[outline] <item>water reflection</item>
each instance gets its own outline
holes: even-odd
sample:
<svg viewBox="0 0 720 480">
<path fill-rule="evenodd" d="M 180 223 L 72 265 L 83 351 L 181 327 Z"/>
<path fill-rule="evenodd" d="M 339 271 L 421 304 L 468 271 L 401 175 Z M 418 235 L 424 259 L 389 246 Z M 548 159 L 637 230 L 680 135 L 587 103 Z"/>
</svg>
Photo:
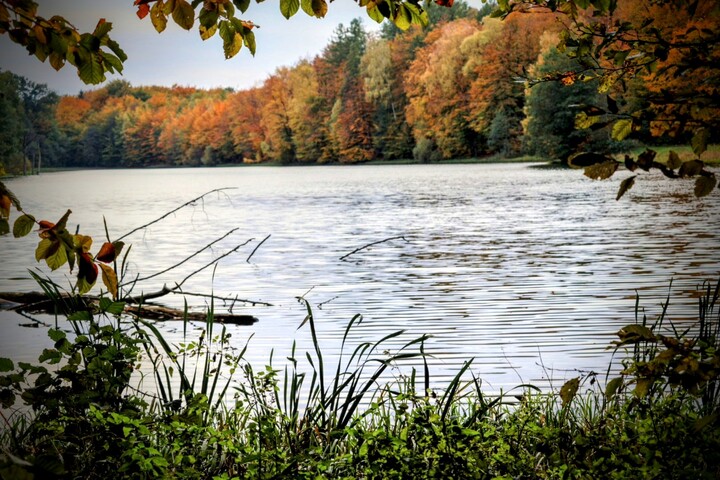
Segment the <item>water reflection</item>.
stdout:
<svg viewBox="0 0 720 480">
<path fill-rule="evenodd" d="M 401 329 L 406 331 L 389 348 L 426 333 L 434 335 L 427 343 L 432 373 L 438 381 L 449 379 L 468 357 L 476 357 L 474 371 L 492 389 L 508 388 L 523 381 L 545 386 L 574 375 L 577 369 L 604 371 L 610 355 L 606 348 L 617 329 L 634 320 L 634 295 L 639 292 L 650 318 L 658 313 L 673 278 L 673 292 L 688 295 L 674 300 L 669 311 L 675 321 L 690 322 L 697 306 L 692 294 L 702 280 L 720 274 L 717 251 L 720 226 L 718 194 L 699 200 L 687 196 L 692 186 L 664 181 L 661 176 L 645 175 L 619 203 L 614 200 L 617 182 L 592 182 L 575 171 L 531 169 L 524 165 L 409 166 L 261 168 L 71 172 L 14 180 L 9 185 L 21 198 L 27 211 L 52 220 L 70 207 L 83 232 L 102 238 L 102 216 L 107 217 L 112 237 L 120 235 L 211 189 L 228 186 L 236 189 L 213 195 L 132 236 L 131 274 L 159 272 L 236 226 L 239 231 L 187 264 L 154 279 L 142 288 L 150 292 L 181 278 L 236 245 L 253 238 L 249 245 L 221 261 L 214 276 L 209 270 L 189 280 L 185 289 L 272 303 L 272 307 L 235 304 L 234 312 L 251 314 L 261 319 L 254 327 L 228 327 L 240 346 L 254 333 L 248 359 L 262 365 L 274 348 L 276 360 L 287 356 L 294 337 L 302 349 L 309 346 L 309 331 L 297 329 L 306 313 L 295 297 L 304 295 L 315 308 L 320 338 L 329 357 L 338 353 L 345 325 L 357 312 L 364 315 L 363 325 L 348 336 L 351 346 Z M 17 280 L 32 262 L 33 238 L 17 240 L 0 238 L 0 290 L 36 289 L 29 280 Z M 42 339 L 15 333 L 19 319 L 3 314 L 3 355 L 11 341 L 41 349 Z M 407 240 L 386 241 L 339 260 L 360 246 L 402 234 Z M 162 327 L 175 342 L 182 332 L 171 322 Z M 163 302 L 182 306 L 181 296 L 163 298 Z M 251 250 L 270 233 L 270 237 L 247 262 Z M 202 299 L 189 297 L 194 306 L 204 308 Z M 26 346 L 11 353 L 28 354 Z M 72 281 L 60 274 L 59 282 Z"/>
</svg>

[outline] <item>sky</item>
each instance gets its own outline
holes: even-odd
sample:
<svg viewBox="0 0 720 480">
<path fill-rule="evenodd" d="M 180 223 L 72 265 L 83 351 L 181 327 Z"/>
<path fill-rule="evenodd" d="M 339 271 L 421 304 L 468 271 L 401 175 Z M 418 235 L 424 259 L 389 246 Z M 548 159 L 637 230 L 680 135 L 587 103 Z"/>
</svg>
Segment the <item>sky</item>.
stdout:
<svg viewBox="0 0 720 480">
<path fill-rule="evenodd" d="M 157 33 L 151 23 L 149 16 L 142 20 L 138 18 L 132 0 L 38 0 L 38 15 L 48 18 L 54 15 L 62 15 L 82 32 L 92 32 L 98 20 L 103 17 L 114 25 L 109 36 L 118 42 L 128 56 L 122 75 L 108 75 L 108 81 L 124 78 L 134 86 L 151 85 L 169 86 L 176 85 L 204 88 L 229 87 L 238 90 L 259 85 L 279 67 L 293 65 L 305 58 L 312 58 L 320 53 L 331 37 L 339 24 L 349 25 L 353 18 L 360 18 L 367 31 L 376 31 L 380 28 L 354 0 L 336 0 L 329 4 L 328 14 L 322 20 L 308 16 L 301 10 L 288 21 L 279 12 L 279 0 L 267 0 L 259 4 L 253 2 L 241 18 L 253 21 L 259 28 L 255 29 L 257 48 L 254 58 L 245 47 L 233 59 L 225 60 L 219 34 L 206 41 L 201 40 L 197 30 L 197 22 L 191 31 L 185 31 L 171 21 L 162 35 Z M 96 87 L 83 84 L 77 76 L 75 68 L 68 64 L 57 73 L 48 63 L 41 63 L 21 46 L 10 41 L 6 35 L 0 35 L 0 69 L 11 71 L 37 83 L 45 84 L 57 93 L 73 95 Z M 477 8 L 482 6 L 481 0 L 468 0 L 468 4 Z"/>
</svg>

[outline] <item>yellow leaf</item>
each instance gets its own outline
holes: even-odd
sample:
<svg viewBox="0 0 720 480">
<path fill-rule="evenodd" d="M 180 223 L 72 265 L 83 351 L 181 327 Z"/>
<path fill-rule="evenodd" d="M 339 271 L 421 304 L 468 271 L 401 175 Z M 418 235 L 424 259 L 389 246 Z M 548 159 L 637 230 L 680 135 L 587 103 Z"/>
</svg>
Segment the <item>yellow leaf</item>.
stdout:
<svg viewBox="0 0 720 480">
<path fill-rule="evenodd" d="M 157 32 L 160 33 L 164 31 L 167 24 L 167 20 L 166 15 L 164 12 L 164 6 L 162 1 L 160 0 L 152 7 L 150 11 L 150 15 L 151 21 Z"/>
<path fill-rule="evenodd" d="M 92 245 L 92 238 L 88 236 L 78 234 L 73 236 L 74 244 L 76 249 L 80 249 L 84 252 L 88 252 Z"/>
<path fill-rule="evenodd" d="M 113 299 L 117 299 L 118 289 L 118 281 L 116 273 L 113 268 L 108 265 L 102 264 L 98 264 L 102 270 L 102 279 L 104 284 L 108 290 L 108 292 L 112 295 Z"/>
<path fill-rule="evenodd" d="M 612 138 L 618 141 L 620 141 L 624 139 L 632 132 L 633 124 L 631 119 L 621 119 L 614 124 L 612 131 Z"/>
</svg>

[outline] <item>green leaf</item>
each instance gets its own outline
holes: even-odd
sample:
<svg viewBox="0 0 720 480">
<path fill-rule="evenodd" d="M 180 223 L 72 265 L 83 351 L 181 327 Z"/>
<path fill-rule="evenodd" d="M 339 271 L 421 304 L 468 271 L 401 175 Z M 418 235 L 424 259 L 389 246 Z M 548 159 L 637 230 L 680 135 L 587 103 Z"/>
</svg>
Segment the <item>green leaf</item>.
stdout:
<svg viewBox="0 0 720 480">
<path fill-rule="evenodd" d="M 85 310 L 80 310 L 68 316 L 68 320 L 75 321 L 91 321 L 93 317 L 92 318 L 92 314 L 89 311 Z"/>
<path fill-rule="evenodd" d="M 250 0 L 233 0 L 234 5 L 242 12 L 240 13 L 245 13 L 247 10 L 250 4 Z"/>
<path fill-rule="evenodd" d="M 382 13 L 376 4 L 371 4 L 373 5 L 368 4 L 367 9 L 367 13 L 369 17 L 373 20 L 378 23 L 382 23 L 384 21 L 384 17 Z"/>
<path fill-rule="evenodd" d="M 54 349 L 44 349 L 41 355 L 39 356 L 38 361 L 43 363 L 47 361 L 51 364 L 56 364 L 61 360 L 62 356 L 60 352 Z"/>
<path fill-rule="evenodd" d="M 612 131 L 612 138 L 618 141 L 621 141 L 627 137 L 632 131 L 633 127 L 633 123 L 631 119 L 621 119 L 614 124 Z"/>
<path fill-rule="evenodd" d="M 280 0 L 280 9 L 281 13 L 286 19 L 290 19 L 294 15 L 296 14 L 300 7 L 300 0 Z"/>
<path fill-rule="evenodd" d="M 82 81 L 88 84 L 99 84 L 105 80 L 104 69 L 101 59 L 97 54 L 91 53 L 87 59 L 78 64 L 78 73 Z"/>
<path fill-rule="evenodd" d="M 636 175 L 624 179 L 621 183 L 620 186 L 618 193 L 616 197 L 616 201 L 620 199 L 629 189 L 633 187 L 635 181 Z"/>
<path fill-rule="evenodd" d="M 56 251 L 45 259 L 48 266 L 51 270 L 55 270 L 63 266 L 68 260 L 67 252 L 65 248 L 61 245 Z"/>
<path fill-rule="evenodd" d="M 560 396 L 562 400 L 562 406 L 564 407 L 568 405 L 572 400 L 575 396 L 578 390 L 579 386 L 579 379 L 577 377 L 567 381 L 561 388 L 560 392 Z"/>
<path fill-rule="evenodd" d="M 256 52 L 256 43 L 255 36 L 253 31 L 249 29 L 245 29 L 243 36 L 243 42 L 248 48 L 251 54 L 254 56 Z"/>
<path fill-rule="evenodd" d="M 124 67 L 120 59 L 114 55 L 109 53 L 105 52 L 101 54 L 105 63 L 110 65 L 108 66 L 112 67 L 107 69 L 111 71 L 113 69 L 118 72 L 122 72 Z"/>
<path fill-rule="evenodd" d="M 675 151 L 670 151 L 668 155 L 668 159 L 666 164 L 668 168 L 674 170 L 678 168 L 682 165 L 682 161 L 679 156 Z"/>
<path fill-rule="evenodd" d="M 611 177 L 617 170 L 620 164 L 614 160 L 609 160 L 599 164 L 592 165 L 584 169 L 584 175 L 594 180 L 603 180 Z"/>
<path fill-rule="evenodd" d="M 648 378 L 638 378 L 635 386 L 634 393 L 636 397 L 641 398 L 645 397 L 649 391 L 649 390 L 653 383 L 653 380 Z"/>
<path fill-rule="evenodd" d="M 399 29 L 403 30 L 407 30 L 411 26 L 412 22 L 412 14 L 404 3 L 399 5 L 392 19 L 394 23 Z"/>
<path fill-rule="evenodd" d="M 48 335 L 54 342 L 58 342 L 58 341 L 63 339 L 66 338 L 66 334 L 62 330 L 56 329 L 49 329 L 48 331 Z"/>
<path fill-rule="evenodd" d="M 3 235 L 10 233 L 10 226 L 8 220 L 4 218 L 0 218 L 0 236 Z"/>
<path fill-rule="evenodd" d="M 610 399 L 615 396 L 618 390 L 622 385 L 622 381 L 623 381 L 622 377 L 617 377 L 613 379 L 606 385 L 605 394 L 606 399 Z"/>
<path fill-rule="evenodd" d="M 710 131 L 704 127 L 697 130 L 694 135 L 691 141 L 692 148 L 695 154 L 699 157 L 706 151 L 709 139 L 710 139 Z"/>
<path fill-rule="evenodd" d="M 711 193 L 717 184 L 717 180 L 715 175 L 710 175 L 706 176 L 699 176 L 696 181 L 694 189 L 694 193 L 696 197 L 702 197 L 707 195 Z"/>
<path fill-rule="evenodd" d="M 240 50 L 242 46 L 242 36 L 233 30 L 233 34 L 229 41 L 224 39 L 223 49 L 224 47 L 225 58 L 228 59 L 234 57 Z"/>
<path fill-rule="evenodd" d="M 192 6 L 185 0 L 176 0 L 176 4 L 172 14 L 173 20 L 181 27 L 187 30 L 191 29 L 194 23 L 195 12 Z"/>
<path fill-rule="evenodd" d="M 0 372 L 6 372 L 13 371 L 15 367 L 13 361 L 7 358 L 0 358 Z"/>
</svg>

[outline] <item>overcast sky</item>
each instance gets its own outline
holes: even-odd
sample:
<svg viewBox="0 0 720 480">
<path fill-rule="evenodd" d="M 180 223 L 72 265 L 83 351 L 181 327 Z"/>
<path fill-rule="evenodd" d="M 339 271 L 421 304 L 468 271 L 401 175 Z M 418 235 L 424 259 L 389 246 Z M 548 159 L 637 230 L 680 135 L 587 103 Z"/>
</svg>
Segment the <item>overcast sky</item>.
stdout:
<svg viewBox="0 0 720 480">
<path fill-rule="evenodd" d="M 379 26 L 352 0 L 336 0 L 329 5 L 328 15 L 323 19 L 310 18 L 301 10 L 288 21 L 279 13 L 279 0 L 267 0 L 259 5 L 254 2 L 242 18 L 251 20 L 261 27 L 255 30 L 257 50 L 254 58 L 244 46 L 237 56 L 229 60 L 224 59 L 221 40 L 218 35 L 204 42 L 199 37 L 196 24 L 191 31 L 185 31 L 171 21 L 162 35 L 156 32 L 147 16 L 143 21 L 137 17 L 131 0 L 38 0 L 39 6 L 38 14 L 46 18 L 58 14 L 64 16 L 82 32 L 92 32 L 99 18 L 104 18 L 114 24 L 110 36 L 119 43 L 128 56 L 122 76 L 112 75 L 107 79 L 122 78 L 134 85 L 192 86 L 200 88 L 228 87 L 243 89 L 258 85 L 278 67 L 292 65 L 304 58 L 311 58 L 320 53 L 339 24 L 348 25 L 353 18 L 361 18 L 366 30 L 378 30 Z M 68 64 L 58 73 L 47 63 L 41 63 L 33 56 L 29 56 L 24 48 L 10 41 L 6 35 L 0 35 L 0 69 L 12 71 L 37 83 L 44 83 L 60 94 L 73 94 L 93 88 L 79 81 L 75 68 Z M 479 8 L 482 4 L 481 0 L 471 0 L 466 3 Z"/>
</svg>

